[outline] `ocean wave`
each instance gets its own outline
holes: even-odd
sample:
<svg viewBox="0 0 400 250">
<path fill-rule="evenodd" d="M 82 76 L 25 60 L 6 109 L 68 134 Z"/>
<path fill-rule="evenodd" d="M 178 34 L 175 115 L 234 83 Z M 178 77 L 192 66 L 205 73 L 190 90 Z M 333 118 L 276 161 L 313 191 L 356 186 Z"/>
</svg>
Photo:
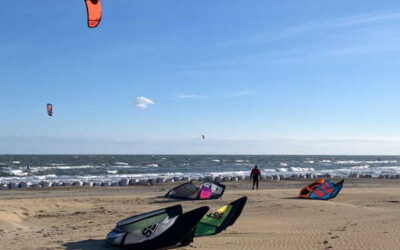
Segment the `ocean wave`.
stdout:
<svg viewBox="0 0 400 250">
<path fill-rule="evenodd" d="M 344 160 L 342 161 L 337 161 L 334 163 L 339 164 L 347 165 L 364 164 L 387 164 L 396 163 L 399 161 L 395 160 L 383 160 L 365 161 L 348 160 Z"/>
<path fill-rule="evenodd" d="M 289 171 L 296 172 L 306 172 L 315 171 L 315 169 L 313 168 L 309 168 L 293 167 L 288 168 L 291 170 Z"/>
<path fill-rule="evenodd" d="M 385 164 L 396 163 L 399 161 L 395 160 L 378 160 L 374 161 L 365 161 L 365 163 L 370 164 Z"/>
<path fill-rule="evenodd" d="M 157 164 L 148 164 L 145 166 L 152 167 L 159 167 L 159 165 Z"/>
<path fill-rule="evenodd" d="M 92 166 L 88 165 L 76 166 L 54 165 L 56 166 L 32 166 L 28 169 L 27 170 L 26 168 L 27 172 L 34 173 L 36 173 L 44 171 L 53 170 L 67 170 L 86 169 L 92 169 L 101 167 L 103 166 Z"/>
<path fill-rule="evenodd" d="M 83 165 L 81 166 L 59 166 L 54 168 L 59 169 L 82 169 L 95 168 L 100 166 Z"/>
<path fill-rule="evenodd" d="M 369 165 L 364 165 L 360 166 L 356 166 L 349 168 L 353 170 L 368 169 L 369 167 Z"/>
<path fill-rule="evenodd" d="M 13 169 L 8 171 L 7 171 L 10 175 L 19 176 L 26 176 L 29 174 L 19 169 Z"/>
<path fill-rule="evenodd" d="M 305 168 L 301 167 L 291 167 L 287 168 L 277 168 L 276 171 L 281 172 L 306 172 L 315 171 L 315 169 L 314 168 L 310 168 L 306 167 Z"/>
<path fill-rule="evenodd" d="M 123 162 L 116 162 L 112 164 L 119 166 L 117 165 L 127 166 L 130 164 Z"/>
<path fill-rule="evenodd" d="M 381 171 L 381 173 L 395 172 L 398 173 L 396 172 L 400 173 L 400 166 L 386 166 L 384 167 L 377 167 L 376 169 L 380 171 Z"/>
<path fill-rule="evenodd" d="M 338 164 L 345 165 L 362 164 L 364 162 L 362 161 L 348 160 L 344 160 L 342 161 L 337 161 L 334 163 Z"/>
</svg>

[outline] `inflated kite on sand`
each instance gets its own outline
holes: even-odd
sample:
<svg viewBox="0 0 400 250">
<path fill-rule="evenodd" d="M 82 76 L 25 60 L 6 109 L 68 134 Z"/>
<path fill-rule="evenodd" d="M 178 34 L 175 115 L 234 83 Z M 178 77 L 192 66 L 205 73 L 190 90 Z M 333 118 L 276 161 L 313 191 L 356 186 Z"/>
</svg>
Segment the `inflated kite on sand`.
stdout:
<svg viewBox="0 0 400 250">
<path fill-rule="evenodd" d="M 344 180 L 342 180 L 336 184 L 329 180 L 324 178 L 318 180 L 307 186 L 302 189 L 299 196 L 301 198 L 309 199 L 328 200 L 336 197 L 341 190 L 343 186 Z"/>
</svg>

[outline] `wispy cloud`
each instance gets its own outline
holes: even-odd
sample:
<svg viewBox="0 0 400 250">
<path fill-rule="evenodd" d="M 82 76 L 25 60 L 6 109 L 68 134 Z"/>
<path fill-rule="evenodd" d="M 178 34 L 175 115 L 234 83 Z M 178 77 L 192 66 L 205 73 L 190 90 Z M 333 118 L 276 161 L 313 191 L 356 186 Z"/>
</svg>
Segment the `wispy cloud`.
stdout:
<svg viewBox="0 0 400 250">
<path fill-rule="evenodd" d="M 327 58 L 337 57 L 335 60 L 356 60 L 356 58 L 347 56 L 367 56 L 384 55 L 388 53 L 396 53 L 400 51 L 400 10 L 396 11 L 378 12 L 332 19 L 322 20 L 316 20 L 277 30 L 265 30 L 255 34 L 247 38 L 235 40 L 220 44 L 222 46 L 234 46 L 246 48 L 250 45 L 267 44 L 260 49 L 249 53 L 244 53 L 214 61 L 208 64 L 208 67 L 217 67 L 226 69 L 227 66 L 238 67 L 245 65 L 251 65 L 274 64 L 281 64 L 305 62 L 320 60 L 326 61 Z M 268 43 L 273 43 L 280 42 L 279 47 L 273 46 L 268 46 Z"/>
<path fill-rule="evenodd" d="M 242 91 L 229 93 L 228 96 L 235 98 L 240 97 L 251 95 L 254 91 L 252 90 L 244 90 Z"/>
<path fill-rule="evenodd" d="M 189 94 L 178 94 L 176 97 L 176 99 L 203 99 L 207 97 L 208 96 L 203 95 Z"/>
<path fill-rule="evenodd" d="M 324 32 L 341 29 L 359 29 L 359 28 L 367 25 L 371 27 L 375 25 L 381 25 L 385 24 L 390 25 L 396 25 L 396 22 L 400 21 L 400 11 L 392 11 L 388 12 L 379 12 L 356 15 L 334 19 L 322 20 L 317 20 L 288 27 L 278 31 L 271 30 L 260 32 L 248 38 L 235 40 L 224 43 L 221 45 L 235 45 L 257 43 L 261 43 L 279 41 L 291 38 L 291 37 L 317 33 L 321 31 Z"/>
<path fill-rule="evenodd" d="M 141 96 L 139 97 L 137 97 L 136 100 L 135 105 L 139 108 L 145 109 L 146 108 L 150 105 L 154 105 L 155 103 L 154 101 L 148 98 Z"/>
</svg>

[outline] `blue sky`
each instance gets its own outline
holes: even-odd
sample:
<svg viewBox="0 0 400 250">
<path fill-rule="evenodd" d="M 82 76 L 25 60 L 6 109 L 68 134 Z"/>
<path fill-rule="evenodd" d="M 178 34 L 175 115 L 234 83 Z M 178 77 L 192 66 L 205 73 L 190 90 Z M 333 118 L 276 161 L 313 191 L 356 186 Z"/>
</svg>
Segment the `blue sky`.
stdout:
<svg viewBox="0 0 400 250">
<path fill-rule="evenodd" d="M 6 1 L 0 10 L 0 147 L 0 153 L 173 153 L 286 154 L 398 154 L 400 146 L 400 3 L 396 1 L 297 1 L 235 0 L 201 1 L 187 0 L 119 1 L 103 0 L 103 20 L 97 29 L 86 28 L 86 11 L 83 1 Z M 147 97 L 155 103 L 142 110 L 134 105 L 137 97 Z M 54 104 L 54 117 L 48 117 L 44 111 L 47 102 Z M 206 134 L 207 140 L 201 140 L 200 134 Z"/>
</svg>

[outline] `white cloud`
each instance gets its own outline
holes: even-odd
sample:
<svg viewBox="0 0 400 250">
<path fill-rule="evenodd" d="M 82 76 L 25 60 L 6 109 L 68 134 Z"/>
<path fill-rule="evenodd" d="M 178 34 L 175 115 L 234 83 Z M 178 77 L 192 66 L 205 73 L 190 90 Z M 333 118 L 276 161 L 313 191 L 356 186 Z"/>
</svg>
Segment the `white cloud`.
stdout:
<svg viewBox="0 0 400 250">
<path fill-rule="evenodd" d="M 179 94 L 175 97 L 178 99 L 202 99 L 207 97 L 203 95 L 187 94 Z"/>
<path fill-rule="evenodd" d="M 138 108 L 142 108 L 143 109 L 147 108 L 148 105 L 153 105 L 155 104 L 154 101 L 148 98 L 141 96 L 136 98 L 136 102 L 135 104 Z"/>
</svg>

